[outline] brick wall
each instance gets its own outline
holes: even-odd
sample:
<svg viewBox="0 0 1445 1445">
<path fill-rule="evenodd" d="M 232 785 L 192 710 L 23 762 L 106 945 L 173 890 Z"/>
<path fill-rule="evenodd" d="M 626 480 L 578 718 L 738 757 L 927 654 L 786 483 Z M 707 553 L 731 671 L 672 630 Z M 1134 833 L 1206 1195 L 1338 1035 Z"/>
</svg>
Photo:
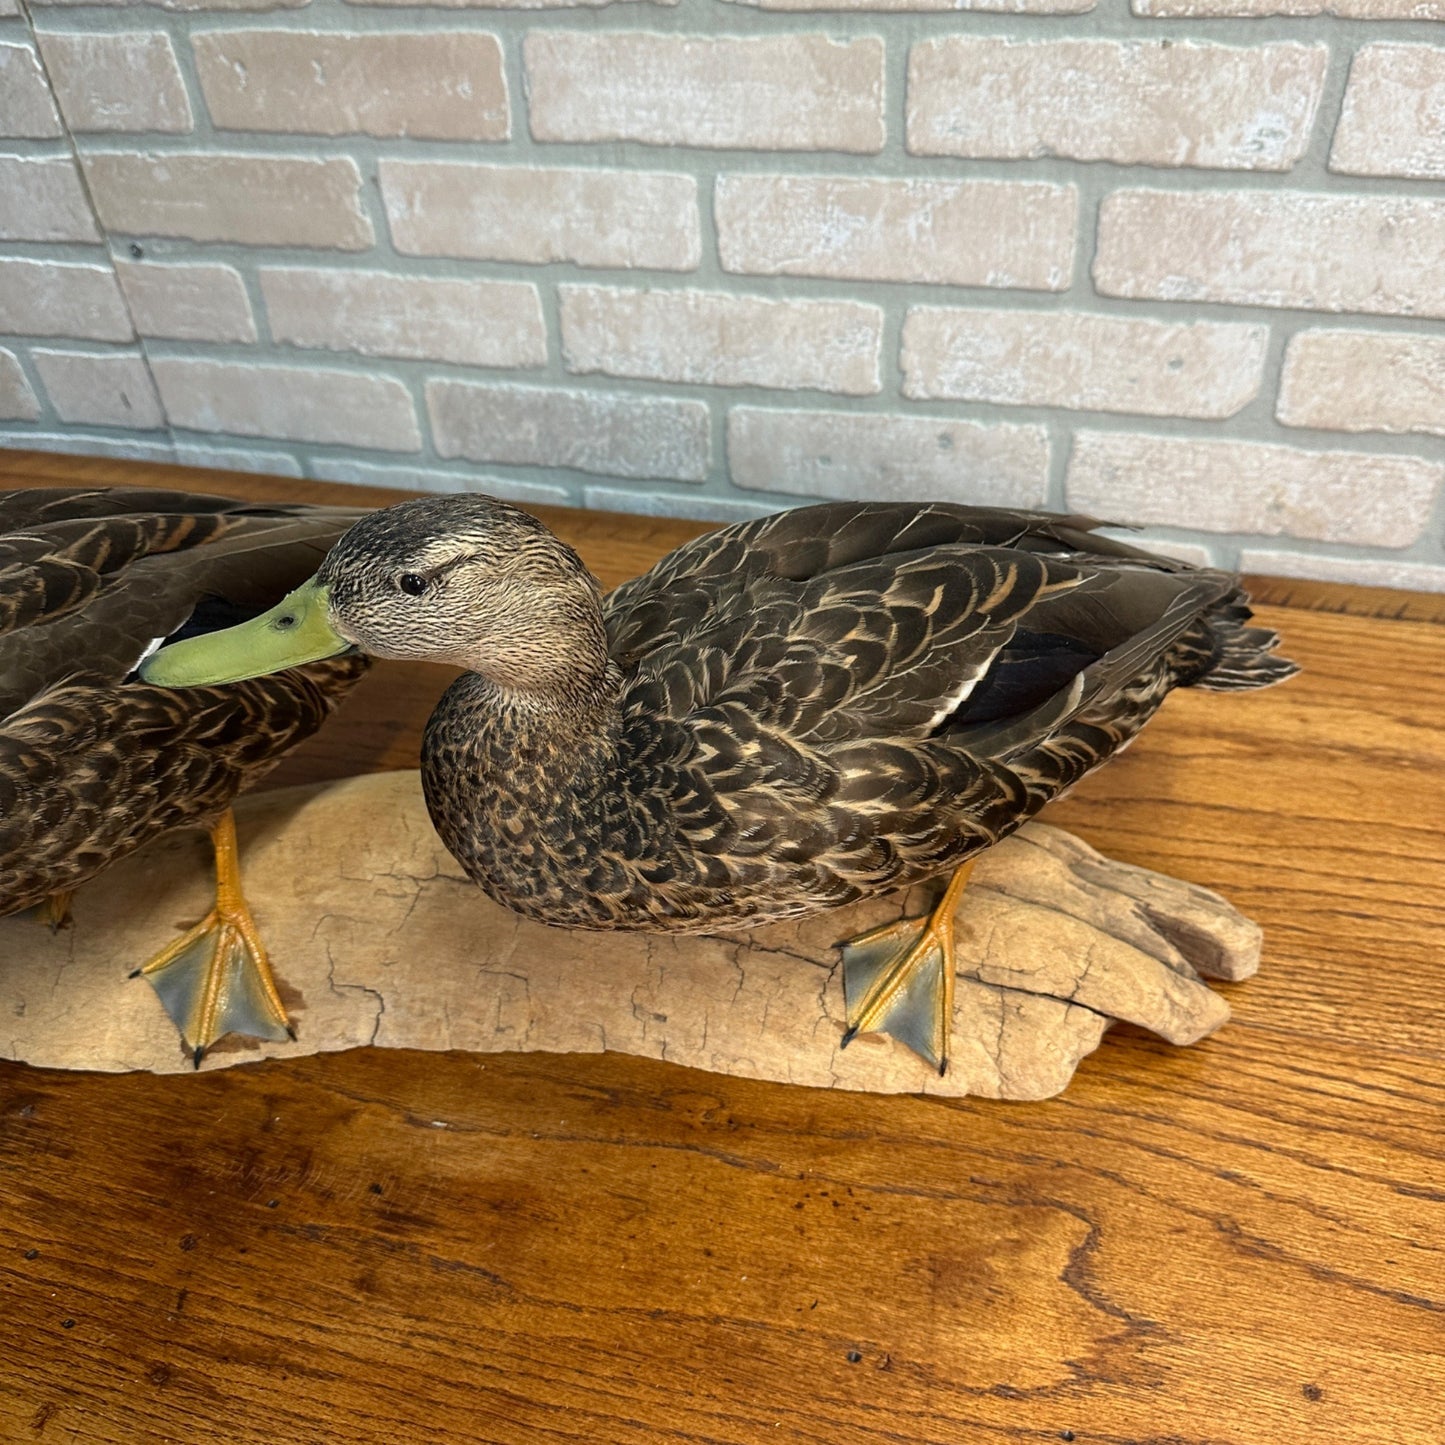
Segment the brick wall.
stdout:
<svg viewBox="0 0 1445 1445">
<path fill-rule="evenodd" d="M 440 0 L 427 6 L 356 0 L 0 0 L 0 441 L 441 489 L 479 485 L 517 498 L 729 518 L 820 496 L 931 496 L 1083 509 L 1140 525 L 1184 554 L 1259 570 L 1445 590 L 1445 26 L 1445 0 L 1010 0 Z"/>
</svg>

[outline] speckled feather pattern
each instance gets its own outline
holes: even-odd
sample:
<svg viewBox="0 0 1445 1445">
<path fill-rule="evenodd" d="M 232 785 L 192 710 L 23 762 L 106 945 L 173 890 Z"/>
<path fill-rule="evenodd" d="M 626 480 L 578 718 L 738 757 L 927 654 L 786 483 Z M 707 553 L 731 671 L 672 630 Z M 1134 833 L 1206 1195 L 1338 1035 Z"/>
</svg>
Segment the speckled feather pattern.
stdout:
<svg viewBox="0 0 1445 1445">
<path fill-rule="evenodd" d="M 83 882 L 161 832 L 181 825 L 203 825 L 319 726 L 366 668 L 363 658 L 342 657 L 269 677 L 230 685 L 174 691 L 126 680 L 147 644 L 184 624 L 202 598 L 220 598 L 246 608 L 268 607 L 313 572 L 329 547 L 360 514 L 342 509 L 252 506 L 210 496 L 132 489 L 0 492 L 0 914 L 14 912 Z"/>
<path fill-rule="evenodd" d="M 1175 685 L 1261 686 L 1289 675 L 1293 666 L 1272 655 L 1273 634 L 1243 626 L 1249 611 L 1233 577 L 1184 567 L 1091 534 L 1089 521 L 965 507 L 835 503 L 726 528 L 686 545 L 604 600 L 610 660 L 603 685 L 585 708 L 541 709 L 474 673 L 458 679 L 432 717 L 423 745 L 423 780 L 433 819 L 446 844 L 488 894 L 514 910 L 549 922 L 593 928 L 688 931 L 802 915 L 936 875 L 1001 838 L 1129 741 Z M 1027 705 L 1006 716 L 971 717 L 967 695 L 993 686 L 1001 666 L 1031 667 L 1030 650 L 1062 647 L 1089 658 L 1057 687 L 1025 689 Z"/>
</svg>

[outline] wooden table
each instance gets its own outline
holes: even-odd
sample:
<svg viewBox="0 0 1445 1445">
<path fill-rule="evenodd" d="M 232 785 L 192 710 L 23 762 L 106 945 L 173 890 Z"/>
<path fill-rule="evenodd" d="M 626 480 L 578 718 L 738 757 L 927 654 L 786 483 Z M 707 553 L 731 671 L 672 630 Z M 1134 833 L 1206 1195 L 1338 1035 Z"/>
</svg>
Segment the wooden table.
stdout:
<svg viewBox="0 0 1445 1445">
<path fill-rule="evenodd" d="M 1445 627 L 1437 599 L 1271 583 L 1264 614 L 1307 670 L 1286 688 L 1246 696 L 1175 695 L 1136 747 L 1049 814 L 1112 854 L 1220 888 L 1267 928 L 1264 972 L 1230 992 L 1236 1021 L 1201 1047 L 1178 1051 L 1125 1028 L 1110 1036 L 1062 1099 L 1035 1105 L 850 1096 L 720 1078 L 634 1058 L 440 1055 L 366 1050 L 185 1077 L 90 1077 L 0 1065 L 0 1439 L 21 1442 L 404 1442 L 595 1442 L 599 1445 L 1053 1441 L 1208 1445 L 1445 1441 L 1445 842 Z M 290 760 L 275 783 L 415 764 L 419 725 L 438 687 L 429 668 L 383 667 L 334 724 Z M 131 481 L 269 496 L 387 500 L 383 493 L 139 465 L 0 453 L 0 483 Z M 697 527 L 596 514 L 548 513 L 606 583 L 616 583 Z"/>
</svg>

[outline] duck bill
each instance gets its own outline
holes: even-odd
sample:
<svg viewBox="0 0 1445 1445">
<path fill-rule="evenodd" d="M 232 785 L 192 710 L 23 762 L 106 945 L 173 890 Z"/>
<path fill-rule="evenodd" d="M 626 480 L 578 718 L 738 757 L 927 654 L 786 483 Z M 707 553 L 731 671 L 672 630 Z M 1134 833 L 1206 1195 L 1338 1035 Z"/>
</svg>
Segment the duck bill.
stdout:
<svg viewBox="0 0 1445 1445">
<path fill-rule="evenodd" d="M 334 630 L 327 616 L 328 589 L 313 579 L 299 587 L 270 610 L 238 626 L 183 641 L 159 649 L 138 668 L 142 681 L 166 687 L 185 687 L 223 684 L 268 674 L 347 652 L 353 645 Z"/>
</svg>

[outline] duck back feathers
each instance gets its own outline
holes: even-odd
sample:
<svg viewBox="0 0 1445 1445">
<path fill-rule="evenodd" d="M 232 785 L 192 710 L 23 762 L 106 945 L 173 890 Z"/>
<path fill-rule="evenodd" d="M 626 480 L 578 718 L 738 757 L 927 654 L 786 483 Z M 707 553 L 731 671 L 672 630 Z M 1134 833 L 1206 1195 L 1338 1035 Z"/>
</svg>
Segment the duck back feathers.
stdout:
<svg viewBox="0 0 1445 1445">
<path fill-rule="evenodd" d="M 0 914 L 13 912 L 80 883 L 171 826 L 206 822 L 320 724 L 366 668 L 361 658 L 340 658 L 266 678 L 220 687 L 171 691 L 134 681 L 132 671 L 150 645 L 213 613 L 221 623 L 265 610 L 314 571 L 330 546 L 361 513 L 344 509 L 254 505 L 183 492 L 120 488 L 0 491 Z"/>
<path fill-rule="evenodd" d="M 1098 535 L 1089 519 L 936 504 L 832 503 L 728 527 L 687 544 L 603 600 L 612 663 L 607 693 L 585 731 L 526 711 L 463 678 L 434 715 L 423 752 L 423 777 L 439 832 L 480 884 L 506 905 L 549 921 L 590 927 L 683 930 L 793 916 L 936 874 L 1002 837 L 1130 740 L 1174 685 L 1261 686 L 1294 670 L 1270 653 L 1273 635 L 1244 625 L 1249 610 L 1233 576 L 1188 567 Z"/>
</svg>

